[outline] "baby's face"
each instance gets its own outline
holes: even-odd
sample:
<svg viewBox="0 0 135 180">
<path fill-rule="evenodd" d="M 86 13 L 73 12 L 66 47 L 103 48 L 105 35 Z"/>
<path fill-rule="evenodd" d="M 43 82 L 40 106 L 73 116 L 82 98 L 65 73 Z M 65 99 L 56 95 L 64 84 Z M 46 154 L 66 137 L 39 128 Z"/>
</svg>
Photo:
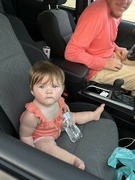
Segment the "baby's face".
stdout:
<svg viewBox="0 0 135 180">
<path fill-rule="evenodd" d="M 51 105 L 58 101 L 60 98 L 63 92 L 63 88 L 64 88 L 62 84 L 58 83 L 58 81 L 54 78 L 53 77 L 53 82 L 49 81 L 47 81 L 48 79 L 48 77 L 44 77 L 41 82 L 38 83 L 33 86 L 33 90 L 31 91 L 35 98 L 37 102 L 45 106 Z"/>
</svg>

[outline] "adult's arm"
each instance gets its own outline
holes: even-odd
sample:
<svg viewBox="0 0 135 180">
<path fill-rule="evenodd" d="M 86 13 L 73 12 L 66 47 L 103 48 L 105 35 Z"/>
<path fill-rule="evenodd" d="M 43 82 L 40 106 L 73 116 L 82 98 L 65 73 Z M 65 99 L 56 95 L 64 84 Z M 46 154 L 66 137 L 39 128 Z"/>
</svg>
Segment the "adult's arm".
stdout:
<svg viewBox="0 0 135 180">
<path fill-rule="evenodd" d="M 79 19 L 79 20 L 76 28 L 74 33 L 71 38 L 68 44 L 67 45 L 65 52 L 65 58 L 70 61 L 81 63 L 85 65 L 89 68 L 91 69 L 100 70 L 104 67 L 105 63 L 105 59 L 97 55 L 94 55 L 87 51 L 90 46 L 91 46 L 91 51 L 97 51 L 99 45 L 99 43 L 97 43 L 97 38 L 98 38 L 103 27 L 102 26 L 104 20 L 102 19 L 104 18 L 100 18 L 100 20 L 98 20 L 100 16 L 97 12 L 95 15 L 95 22 L 93 19 L 93 14 L 89 13 L 85 14 Z"/>
</svg>

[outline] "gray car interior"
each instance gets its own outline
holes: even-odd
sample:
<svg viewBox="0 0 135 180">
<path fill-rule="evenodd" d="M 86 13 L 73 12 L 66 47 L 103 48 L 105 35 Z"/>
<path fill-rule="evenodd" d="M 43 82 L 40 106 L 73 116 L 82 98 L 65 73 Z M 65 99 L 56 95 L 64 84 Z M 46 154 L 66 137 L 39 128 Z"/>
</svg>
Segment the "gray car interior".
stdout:
<svg viewBox="0 0 135 180">
<path fill-rule="evenodd" d="M 34 148 L 24 143 L 19 140 L 19 121 L 21 113 L 24 111 L 25 103 L 32 101 L 33 98 L 29 90 L 29 80 L 28 73 L 32 65 L 37 61 L 42 59 L 48 61 L 47 57 L 42 53 L 42 47 L 45 42 L 41 42 L 35 43 L 30 37 L 22 22 L 14 16 L 9 15 L 5 13 L 2 7 L 1 0 L 0 2 L 0 74 L 0 117 L 0 165 L 1 169 L 13 175 L 18 177 L 18 179 L 66 179 L 64 180 L 75 179 L 79 180 L 83 179 L 94 180 L 100 179 L 109 180 L 113 179 L 114 173 L 114 169 L 107 165 L 107 161 L 112 152 L 118 145 L 118 132 L 116 124 L 110 114 L 104 111 L 101 118 L 98 122 L 91 122 L 84 125 L 80 125 L 79 127 L 83 133 L 84 137 L 75 143 L 72 143 L 68 138 L 65 132 L 63 132 L 57 142 L 58 145 L 81 158 L 85 161 L 86 167 L 85 171 L 80 170 L 68 164 Z M 67 104 L 73 112 L 88 110 L 94 110 L 97 106 L 89 103 L 75 102 Z M 66 77 L 70 79 L 73 75 L 76 79 L 81 75 L 73 73 L 73 69 L 70 66 L 67 71 L 65 70 Z M 69 69 L 72 70 L 70 73 Z"/>
</svg>

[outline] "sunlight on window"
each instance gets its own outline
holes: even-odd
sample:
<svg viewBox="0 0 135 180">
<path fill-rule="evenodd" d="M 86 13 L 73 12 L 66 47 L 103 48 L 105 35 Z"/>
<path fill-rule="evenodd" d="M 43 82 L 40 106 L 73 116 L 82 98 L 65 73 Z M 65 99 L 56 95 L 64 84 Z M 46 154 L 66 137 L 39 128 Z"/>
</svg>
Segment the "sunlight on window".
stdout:
<svg viewBox="0 0 135 180">
<path fill-rule="evenodd" d="M 122 19 L 125 20 L 135 22 L 135 0 L 133 0 L 133 1 L 130 6 L 123 14 Z M 62 5 L 70 7 L 75 8 L 76 2 L 75 4 L 75 0 L 66 0 L 68 1 L 64 4 Z"/>
<path fill-rule="evenodd" d="M 135 22 L 135 0 L 133 0 L 133 1 L 128 9 L 123 13 L 123 17 L 122 18 L 123 20 L 127 20 L 130 21 Z"/>
<path fill-rule="evenodd" d="M 62 5 L 70 7 L 75 8 L 75 4 L 76 6 L 75 0 L 66 0 L 68 1 L 64 4 Z"/>
</svg>

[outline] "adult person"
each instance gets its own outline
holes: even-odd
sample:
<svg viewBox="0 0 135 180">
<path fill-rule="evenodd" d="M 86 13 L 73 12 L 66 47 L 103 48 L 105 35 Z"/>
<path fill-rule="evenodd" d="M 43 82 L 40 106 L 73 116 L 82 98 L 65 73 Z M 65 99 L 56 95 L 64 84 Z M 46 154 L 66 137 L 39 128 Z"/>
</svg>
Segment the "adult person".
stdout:
<svg viewBox="0 0 135 180">
<path fill-rule="evenodd" d="M 127 56 L 128 52 L 126 48 L 120 47 L 115 44 L 115 40 L 117 36 L 118 29 L 121 19 L 123 12 L 126 11 L 132 2 L 132 0 L 96 0 L 88 6 L 84 11 L 80 17 L 77 24 L 75 31 L 66 47 L 65 54 L 65 58 L 70 61 L 81 63 L 85 65 L 90 69 L 89 71 L 88 80 L 92 80 L 101 83 L 105 83 L 112 84 L 116 79 L 121 78 L 124 80 L 124 84 L 122 87 L 127 90 L 131 91 L 131 95 L 135 96 L 135 70 L 134 72 L 135 67 L 135 63 L 127 60 Z"/>
</svg>

